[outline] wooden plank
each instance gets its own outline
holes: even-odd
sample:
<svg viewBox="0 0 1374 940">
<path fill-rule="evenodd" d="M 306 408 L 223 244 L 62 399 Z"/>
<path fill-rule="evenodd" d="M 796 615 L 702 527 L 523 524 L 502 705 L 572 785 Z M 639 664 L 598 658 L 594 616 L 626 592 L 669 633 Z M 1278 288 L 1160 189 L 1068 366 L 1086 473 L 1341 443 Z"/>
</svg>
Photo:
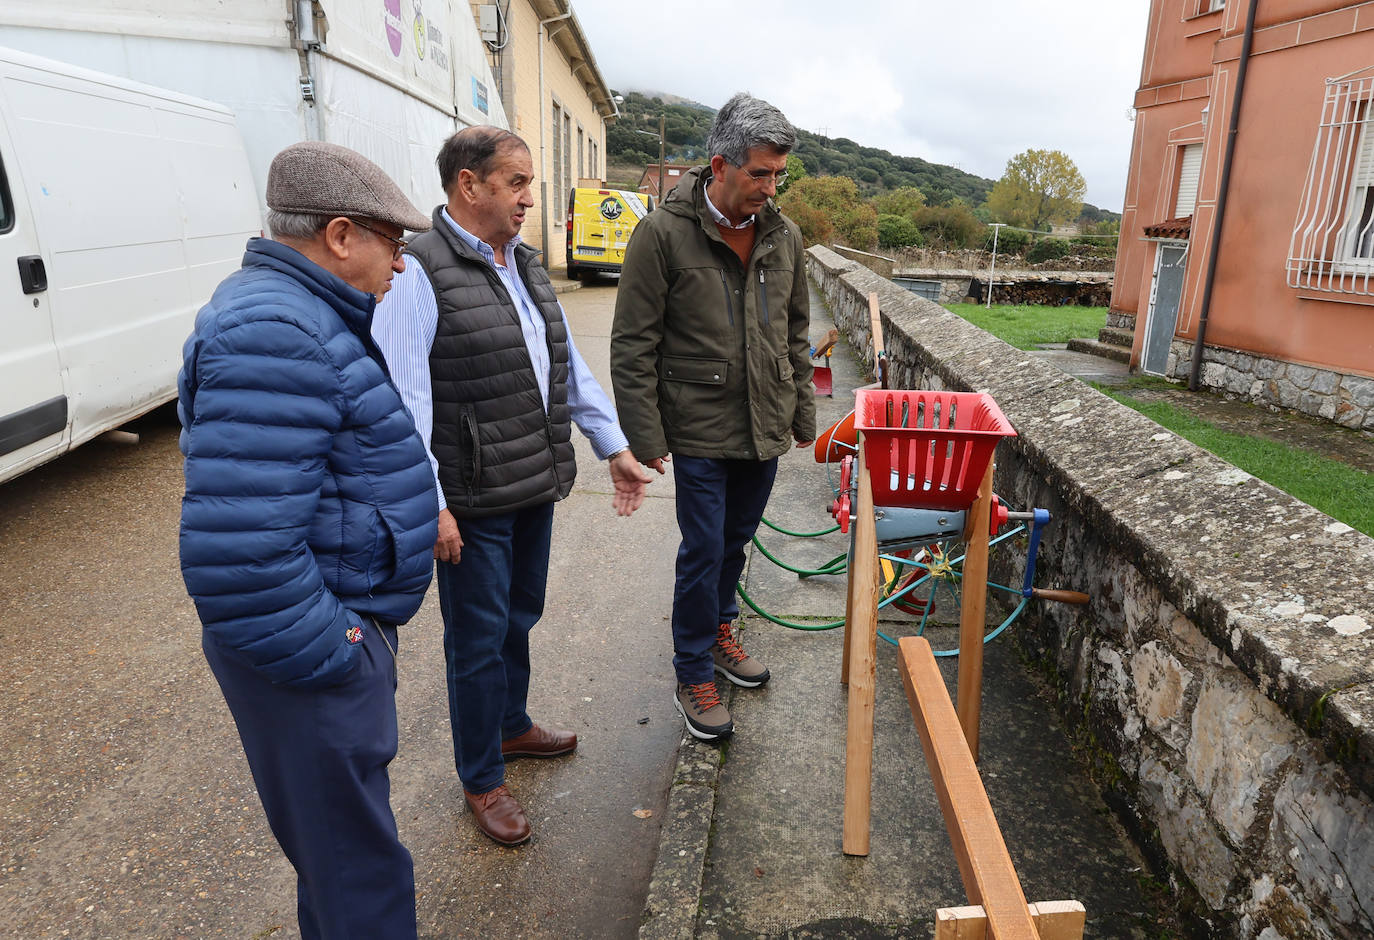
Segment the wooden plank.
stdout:
<svg viewBox="0 0 1374 940">
<path fill-rule="evenodd" d="M 988 533 L 994 466 L 990 459 L 969 515 L 966 530 L 966 551 L 962 568 L 960 637 L 957 690 L 957 714 L 974 761 L 978 760 L 983 666 L 983 640 L 986 630 L 986 584 L 988 565 L 989 537 Z"/>
<path fill-rule="evenodd" d="M 1070 901 L 1035 902 L 1031 906 L 1032 915 L 1041 934 L 1041 940 L 1082 940 L 1086 923 L 1086 910 L 1080 902 Z"/>
<path fill-rule="evenodd" d="M 879 299 L 877 292 L 871 292 L 868 296 L 870 319 L 870 323 L 875 360 L 875 374 L 876 372 L 876 361 L 886 353 L 882 328 Z"/>
<path fill-rule="evenodd" d="M 936 913 L 935 940 L 984 940 L 987 936 L 987 919 L 981 906 L 962 907 L 938 909 Z"/>
<path fill-rule="evenodd" d="M 888 389 L 886 351 L 881 321 L 880 306 L 877 292 L 871 292 L 868 296 L 869 305 L 871 333 L 874 353 L 874 376 L 879 387 Z"/>
<path fill-rule="evenodd" d="M 1035 902 L 1029 905 L 1033 921 L 1043 940 L 1082 940 L 1086 919 L 1084 906 L 1076 901 Z M 987 917 L 981 905 L 937 909 L 935 934 L 936 940 L 981 940 L 987 935 Z"/>
<path fill-rule="evenodd" d="M 855 606 L 855 562 L 856 556 L 855 543 L 856 531 L 854 525 L 856 521 L 851 514 L 850 546 L 847 567 L 845 618 L 843 630 L 841 683 L 847 686 L 851 680 L 851 651 Z M 855 460 L 855 473 L 865 464 L 861 450 Z M 854 498 L 857 504 L 857 494 Z"/>
<path fill-rule="evenodd" d="M 922 637 L 903 637 L 899 642 L 899 664 L 903 682 L 969 901 L 984 906 L 988 917 L 989 936 L 1003 940 L 1037 940 L 1038 936 L 1026 901 L 974 761 L 928 642 Z"/>
<path fill-rule="evenodd" d="M 876 633 L 880 585 L 878 578 L 878 555 L 872 489 L 863 454 L 863 436 L 859 435 L 860 452 L 856 467 L 858 495 L 853 522 L 853 556 L 849 570 L 851 603 L 846 614 L 849 636 L 849 675 L 842 850 L 846 855 L 869 855 L 875 686 Z"/>
</svg>

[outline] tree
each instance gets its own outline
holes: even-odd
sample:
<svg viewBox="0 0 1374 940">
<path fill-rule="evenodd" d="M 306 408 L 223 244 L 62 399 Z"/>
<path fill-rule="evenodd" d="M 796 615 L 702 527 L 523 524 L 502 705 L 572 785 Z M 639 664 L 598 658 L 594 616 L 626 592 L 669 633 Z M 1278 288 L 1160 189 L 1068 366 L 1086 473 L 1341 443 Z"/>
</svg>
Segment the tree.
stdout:
<svg viewBox="0 0 1374 940">
<path fill-rule="evenodd" d="M 988 209 L 996 219 L 1038 230 L 1047 223 L 1068 221 L 1076 218 L 1081 209 L 1086 186 L 1082 175 L 1069 157 L 1060 151 L 1030 149 L 1015 156 L 1008 161 L 1004 175 L 993 187 L 987 199 Z"/>
<path fill-rule="evenodd" d="M 876 213 L 872 206 L 861 200 L 854 179 L 838 176 L 809 176 L 790 184 L 785 195 L 779 202 L 779 208 L 797 222 L 808 245 L 828 241 L 827 227 L 833 230 L 833 236 L 849 246 L 863 250 L 872 250 L 878 238 Z"/>
<path fill-rule="evenodd" d="M 776 188 L 776 196 L 781 197 L 791 185 L 808 175 L 806 167 L 802 159 L 795 153 L 789 153 L 786 159 L 786 172 L 788 176 L 787 180 Z"/>
<path fill-rule="evenodd" d="M 903 216 L 914 220 L 916 213 L 925 206 L 925 198 L 919 189 L 911 186 L 903 186 L 886 193 L 875 196 L 872 201 L 875 210 L 880 216 L 885 215 Z"/>
<path fill-rule="evenodd" d="M 878 244 L 880 248 L 894 248 L 918 245 L 922 242 L 922 234 L 914 220 L 904 215 L 882 214 L 877 216 L 878 236 Z"/>
<path fill-rule="evenodd" d="M 916 213 L 915 221 L 923 236 L 924 244 L 929 247 L 944 249 L 974 248 L 979 247 L 986 230 L 966 204 L 956 198 L 945 206 L 927 206 Z"/>
</svg>

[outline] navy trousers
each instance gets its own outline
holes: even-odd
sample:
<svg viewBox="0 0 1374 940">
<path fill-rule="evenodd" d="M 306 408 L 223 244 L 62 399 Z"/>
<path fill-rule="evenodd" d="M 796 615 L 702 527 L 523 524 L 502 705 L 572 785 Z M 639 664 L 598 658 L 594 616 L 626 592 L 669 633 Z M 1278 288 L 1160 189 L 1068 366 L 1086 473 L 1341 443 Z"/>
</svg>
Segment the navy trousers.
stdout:
<svg viewBox="0 0 1374 940">
<path fill-rule="evenodd" d="M 397 755 L 395 629 L 366 619 L 357 668 L 341 685 L 306 691 L 272 684 L 242 662 L 224 654 L 209 636 L 203 634 L 202 648 L 233 715 L 270 828 L 298 875 L 298 922 L 304 940 L 347 938 L 416 938 L 415 902 L 412 858 L 399 839 L 389 800 L 388 763 Z"/>
<path fill-rule="evenodd" d="M 437 562 L 437 579 L 443 619 L 449 702 L 456 768 L 465 789 L 474 794 L 489 792 L 504 782 L 504 761 L 501 754 L 501 741 L 524 733 L 533 725 L 526 708 L 530 676 L 529 632 L 542 615 L 547 581 L 554 503 L 548 503 L 501 515 L 457 520 L 463 544 L 459 563 Z"/>
<path fill-rule="evenodd" d="M 716 639 L 719 624 L 732 621 L 740 614 L 734 589 L 745 564 L 745 547 L 754 535 L 769 498 L 777 470 L 777 458 L 764 461 L 705 458 L 673 455 L 677 519 L 682 539 L 677 556 L 672 621 L 675 672 L 679 683 L 694 684 L 713 680 L 712 646 Z"/>
</svg>

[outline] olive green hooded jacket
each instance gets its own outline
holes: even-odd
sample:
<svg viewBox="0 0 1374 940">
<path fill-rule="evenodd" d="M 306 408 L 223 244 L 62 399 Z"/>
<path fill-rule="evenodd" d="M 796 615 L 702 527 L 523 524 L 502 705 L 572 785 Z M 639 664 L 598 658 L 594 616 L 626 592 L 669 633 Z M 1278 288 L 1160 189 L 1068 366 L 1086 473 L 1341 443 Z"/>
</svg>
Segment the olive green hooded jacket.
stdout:
<svg viewBox="0 0 1374 940">
<path fill-rule="evenodd" d="M 611 370 L 619 421 L 636 456 L 646 461 L 672 453 L 698 457 L 767 460 L 785 453 L 792 442 L 815 439 L 815 402 L 810 386 L 809 299 L 800 229 L 769 201 L 756 217 L 757 236 L 747 269 L 722 239 L 706 205 L 703 190 L 706 166 L 689 171 L 659 208 L 638 223 L 627 248 L 618 291 L 611 344 Z"/>
</svg>

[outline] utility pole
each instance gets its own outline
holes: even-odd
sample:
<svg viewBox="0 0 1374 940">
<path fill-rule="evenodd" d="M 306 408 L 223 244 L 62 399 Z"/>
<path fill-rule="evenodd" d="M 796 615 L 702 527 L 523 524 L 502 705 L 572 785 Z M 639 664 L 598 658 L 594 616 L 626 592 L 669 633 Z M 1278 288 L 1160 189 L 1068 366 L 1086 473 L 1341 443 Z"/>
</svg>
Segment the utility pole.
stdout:
<svg viewBox="0 0 1374 940">
<path fill-rule="evenodd" d="M 990 223 L 994 230 L 994 241 L 989 272 L 988 286 L 985 309 L 990 309 L 994 283 L 995 267 L 998 237 L 1000 228 L 1006 223 Z"/>
<path fill-rule="evenodd" d="M 664 167 L 665 155 L 665 118 L 663 114 L 660 114 L 659 123 L 659 139 L 660 143 L 659 160 L 659 178 L 658 187 L 659 201 L 661 204 L 665 197 L 664 191 L 664 185 L 665 171 Z"/>
</svg>

